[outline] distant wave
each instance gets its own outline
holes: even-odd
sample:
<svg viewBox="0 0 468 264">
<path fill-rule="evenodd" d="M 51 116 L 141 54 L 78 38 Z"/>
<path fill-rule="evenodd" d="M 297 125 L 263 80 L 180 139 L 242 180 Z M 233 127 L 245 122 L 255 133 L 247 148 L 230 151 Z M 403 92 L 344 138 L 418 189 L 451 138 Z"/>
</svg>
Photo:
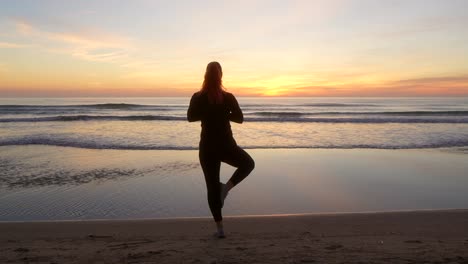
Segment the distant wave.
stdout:
<svg viewBox="0 0 468 264">
<path fill-rule="evenodd" d="M 421 123 L 468 123 L 468 117 L 457 117 L 431 118 L 410 118 L 402 117 L 404 118 L 393 117 L 395 118 L 387 117 L 341 117 L 336 118 L 324 117 L 316 117 L 308 118 L 306 117 L 283 116 L 279 117 L 270 117 L 252 118 L 245 118 L 246 121 L 257 122 L 286 122 L 309 123 L 370 123 Z"/>
<path fill-rule="evenodd" d="M 193 150 L 198 149 L 197 147 L 173 146 L 169 145 L 161 146 L 154 146 L 146 144 L 138 145 L 134 145 L 115 143 L 98 143 L 91 141 L 89 142 L 85 141 L 81 141 L 70 139 L 62 139 L 40 138 L 34 137 L 32 138 L 28 138 L 8 140 L 0 140 L 0 146 L 28 145 L 46 145 L 53 146 L 72 147 L 90 149 L 109 149 L 132 150 Z"/>
<path fill-rule="evenodd" d="M 247 114 L 249 114 L 261 116 L 295 116 L 299 116 L 308 115 L 307 113 L 297 112 L 266 112 L 262 111 L 264 112 L 252 112 Z"/>
<path fill-rule="evenodd" d="M 307 117 L 300 113 L 288 113 L 267 113 L 260 117 L 254 117 L 246 116 L 244 120 L 252 122 L 282 122 L 317 123 L 468 123 L 468 116 L 427 116 L 415 114 L 404 115 L 400 117 L 396 116 L 375 115 L 352 117 Z M 33 117 L 19 118 L 0 118 L 0 123 L 23 122 L 57 122 L 80 121 L 185 121 L 186 117 L 181 116 L 151 115 L 133 115 L 125 116 L 103 115 L 61 115 L 59 116 Z"/>
<path fill-rule="evenodd" d="M 61 116 L 40 117 L 26 118 L 4 118 L 0 119 L 0 123 L 15 122 L 53 122 L 76 121 L 118 121 L 141 121 L 156 120 L 165 121 L 186 120 L 186 117 L 167 116 L 153 115 L 146 115 L 124 116 L 88 115 L 65 115 Z"/>
<path fill-rule="evenodd" d="M 354 103 L 356 104 L 350 103 L 310 103 L 308 104 L 301 104 L 298 106 L 302 106 L 321 107 L 374 107 L 379 106 L 381 105 L 371 104 L 364 104 Z"/>
<path fill-rule="evenodd" d="M 145 107 L 145 105 L 132 104 L 118 103 L 107 103 L 105 104 L 95 104 L 73 105 L 0 105 L 0 109 L 7 109 L 28 108 L 81 108 L 85 108 L 89 107 L 94 108 L 107 108 L 111 109 L 122 108 L 143 107 Z"/>
<path fill-rule="evenodd" d="M 272 111 L 259 111 L 257 112 L 249 112 L 248 114 L 260 116 L 309 116 L 332 115 L 370 115 L 374 116 L 378 115 L 383 116 L 468 116 L 468 111 L 398 111 L 376 112 L 294 112 Z"/>
<path fill-rule="evenodd" d="M 284 103 L 274 104 L 265 104 L 245 103 L 247 104 L 242 104 L 243 107 L 298 107 L 296 106 L 302 107 L 306 106 L 307 107 L 380 107 L 383 105 L 373 104 L 351 103 L 315 103 L 293 104 Z"/>
<path fill-rule="evenodd" d="M 94 108 L 108 108 L 112 109 L 119 108 L 145 107 L 153 107 L 153 105 L 127 104 L 125 103 L 106 103 L 104 104 L 92 104 L 62 105 L 0 105 L 0 109 L 17 108 L 78 108 L 80 107 L 85 108 L 89 107 Z"/>
<path fill-rule="evenodd" d="M 188 101 L 186 105 L 182 104 L 172 105 L 149 105 L 139 104 L 117 103 L 92 104 L 50 105 L 0 105 L 0 110 L 17 109 L 41 109 L 54 108 L 58 109 L 71 108 L 84 108 L 107 109 L 119 109 L 150 108 L 154 109 L 171 107 L 172 108 L 188 108 Z M 305 106 L 310 107 L 377 107 L 382 106 L 377 104 L 339 103 L 316 103 L 292 105 L 290 104 L 263 104 L 248 103 L 241 105 L 246 108 L 251 107 L 303 107 Z"/>
<path fill-rule="evenodd" d="M 195 150 L 199 148 L 196 146 L 187 146 L 165 145 L 156 146 L 147 143 L 135 144 L 131 145 L 122 143 L 98 143 L 94 141 L 86 141 L 86 139 L 59 139 L 34 137 L 20 139 L 0 140 L 0 146 L 34 145 L 43 145 L 81 148 L 90 149 L 108 149 L 131 150 Z M 438 148 L 461 147 L 468 147 L 468 139 L 461 139 L 448 142 L 444 142 L 428 144 L 416 144 L 396 145 L 374 144 L 367 144 L 321 145 L 271 145 L 267 146 L 263 145 L 244 145 L 241 147 L 248 149 L 360 149 L 364 148 L 379 149 L 415 149 Z"/>
<path fill-rule="evenodd" d="M 145 107 L 147 106 L 145 105 L 134 104 L 118 103 L 108 103 L 104 104 L 97 104 L 83 105 L 79 105 L 79 107 L 87 107 L 104 108 L 115 109 L 126 108 Z"/>
<path fill-rule="evenodd" d="M 81 109 L 87 109 L 106 110 L 104 109 L 113 110 L 129 110 L 136 109 L 134 110 L 155 109 L 153 110 L 176 109 L 187 108 L 189 105 L 145 105 L 137 104 L 115 103 L 108 103 L 104 104 L 92 104 L 70 105 L 0 105 L 0 112 L 25 111 L 30 111 L 32 112 L 40 110 L 58 110 Z"/>
</svg>

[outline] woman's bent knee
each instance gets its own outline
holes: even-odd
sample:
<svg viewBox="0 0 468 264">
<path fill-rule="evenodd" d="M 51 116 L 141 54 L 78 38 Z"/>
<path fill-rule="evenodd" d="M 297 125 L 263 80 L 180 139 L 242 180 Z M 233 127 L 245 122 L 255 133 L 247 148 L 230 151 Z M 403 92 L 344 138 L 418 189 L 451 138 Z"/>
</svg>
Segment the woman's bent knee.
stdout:
<svg viewBox="0 0 468 264">
<path fill-rule="evenodd" d="M 246 170 L 250 171 L 249 172 L 253 171 L 253 170 L 255 167 L 255 163 L 253 159 L 251 157 L 246 165 Z"/>
</svg>

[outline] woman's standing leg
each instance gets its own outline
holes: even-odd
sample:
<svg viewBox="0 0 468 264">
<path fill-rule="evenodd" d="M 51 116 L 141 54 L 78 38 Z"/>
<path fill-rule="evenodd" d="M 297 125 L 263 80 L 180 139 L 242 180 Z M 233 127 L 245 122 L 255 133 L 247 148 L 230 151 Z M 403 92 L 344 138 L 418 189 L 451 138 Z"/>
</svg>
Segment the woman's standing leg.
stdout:
<svg viewBox="0 0 468 264">
<path fill-rule="evenodd" d="M 221 162 L 215 153 L 211 153 L 207 151 L 200 149 L 199 156 L 200 162 L 204 175 L 207 188 L 208 203 L 211 212 L 216 223 L 217 229 L 217 234 L 220 238 L 224 237 L 224 232 L 222 222 L 222 214 L 221 209 L 222 207 L 220 195 L 221 195 L 220 180 L 220 168 Z"/>
</svg>

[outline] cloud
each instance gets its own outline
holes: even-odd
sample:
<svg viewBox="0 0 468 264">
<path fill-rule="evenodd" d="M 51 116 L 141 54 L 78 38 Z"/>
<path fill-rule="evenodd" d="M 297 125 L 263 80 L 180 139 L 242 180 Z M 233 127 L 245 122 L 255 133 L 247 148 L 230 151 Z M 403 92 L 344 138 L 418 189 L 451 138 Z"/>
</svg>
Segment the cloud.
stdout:
<svg viewBox="0 0 468 264">
<path fill-rule="evenodd" d="M 461 76 L 452 76 L 434 77 L 418 78 L 401 80 L 394 82 L 395 84 L 412 85 L 430 84 L 445 85 L 461 84 L 468 85 L 468 76 L 463 75 Z"/>
<path fill-rule="evenodd" d="M 5 72 L 9 71 L 8 70 L 7 66 L 4 64 L 0 63 L 0 73 Z"/>
<path fill-rule="evenodd" d="M 0 42 L 0 48 L 23 48 L 28 46 L 30 45 L 21 44 L 6 42 Z"/>
<path fill-rule="evenodd" d="M 44 32 L 42 33 L 51 40 L 55 40 L 61 42 L 89 48 L 93 49 L 102 48 L 121 48 L 128 47 L 129 43 L 128 40 L 122 37 L 108 34 L 96 31 L 90 31 L 86 32 Z"/>
<path fill-rule="evenodd" d="M 18 32 L 24 35 L 30 35 L 34 31 L 32 25 L 27 22 L 23 21 L 16 21 L 15 25 Z"/>
<path fill-rule="evenodd" d="M 100 31 L 95 29 L 84 29 L 80 31 L 72 32 L 58 32 L 42 30 L 26 21 L 15 21 L 17 33 L 30 38 L 35 38 L 37 39 L 36 43 L 45 43 L 41 46 L 49 51 L 53 52 L 64 53 L 83 60 L 96 61 L 114 61 L 126 57 L 128 53 L 132 48 L 132 44 L 130 39 L 125 37 Z"/>
<path fill-rule="evenodd" d="M 462 75 L 460 76 L 452 76 L 432 77 L 409 79 L 395 81 L 388 84 L 382 87 L 382 90 L 388 91 L 388 93 L 405 94 L 412 96 L 435 96 L 439 95 L 454 96 L 468 96 L 468 75 Z"/>
<path fill-rule="evenodd" d="M 228 91 L 233 92 L 239 96 L 301 96 L 305 97 L 312 96 L 324 97 L 339 96 L 346 97 L 350 96 L 357 97 L 400 97 L 423 96 L 468 96 L 468 75 L 461 75 L 459 76 L 449 76 L 418 78 L 391 81 L 378 84 L 361 84 L 357 83 L 353 84 L 337 85 L 315 85 L 286 88 L 279 88 L 234 86 L 228 88 Z M 87 83 L 86 88 L 80 87 L 73 87 L 57 89 L 49 88 L 31 88 L 9 89 L 4 87 L 0 87 L 0 94 L 7 96 L 21 96 L 25 95 L 36 96 L 189 96 L 194 90 L 193 85 L 171 84 L 166 84 L 163 86 L 152 84 L 146 87 L 132 87 L 130 90 L 131 85 L 126 86 L 126 82 L 122 78 L 122 87 L 116 88 L 97 89 L 107 85 L 98 81 L 91 81 Z M 154 72 L 149 72 L 127 77 L 134 77 L 143 78 L 146 74 L 152 76 Z M 2 66 L 0 63 L 0 74 L 2 71 Z"/>
<path fill-rule="evenodd" d="M 431 77 L 408 79 L 399 80 L 373 84 L 358 84 L 360 83 L 332 86 L 310 86 L 293 88 L 284 95 L 297 96 L 468 96 L 468 75 L 462 75 L 460 76 L 453 76 Z"/>
<path fill-rule="evenodd" d="M 380 38 L 393 38 L 413 36 L 417 34 L 430 33 L 437 31 L 444 31 L 453 28 L 462 27 L 466 24 L 468 20 L 466 16 L 442 16 L 438 17 L 431 17 L 423 19 L 420 19 L 411 24 L 407 24 L 403 27 L 399 27 L 389 30 L 381 32 L 376 32 L 373 36 Z"/>
<path fill-rule="evenodd" d="M 115 61 L 119 59 L 128 57 L 128 55 L 125 51 L 118 49 L 108 50 L 108 52 L 104 52 L 96 50 L 91 50 L 84 48 L 77 48 L 72 51 L 71 55 L 78 58 L 91 61 L 100 61 L 102 62 Z"/>
</svg>

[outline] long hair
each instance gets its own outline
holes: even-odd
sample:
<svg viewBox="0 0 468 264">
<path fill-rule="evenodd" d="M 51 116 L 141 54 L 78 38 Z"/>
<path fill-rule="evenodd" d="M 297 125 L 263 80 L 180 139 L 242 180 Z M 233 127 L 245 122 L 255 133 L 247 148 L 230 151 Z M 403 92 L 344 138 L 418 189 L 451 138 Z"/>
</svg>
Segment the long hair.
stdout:
<svg viewBox="0 0 468 264">
<path fill-rule="evenodd" d="M 212 103 L 223 103 L 223 94 L 224 88 L 222 84 L 222 74 L 223 76 L 222 69 L 220 63 L 213 61 L 208 64 L 205 72 L 204 79 L 201 90 L 202 93 L 207 93 L 209 101 Z"/>
</svg>

